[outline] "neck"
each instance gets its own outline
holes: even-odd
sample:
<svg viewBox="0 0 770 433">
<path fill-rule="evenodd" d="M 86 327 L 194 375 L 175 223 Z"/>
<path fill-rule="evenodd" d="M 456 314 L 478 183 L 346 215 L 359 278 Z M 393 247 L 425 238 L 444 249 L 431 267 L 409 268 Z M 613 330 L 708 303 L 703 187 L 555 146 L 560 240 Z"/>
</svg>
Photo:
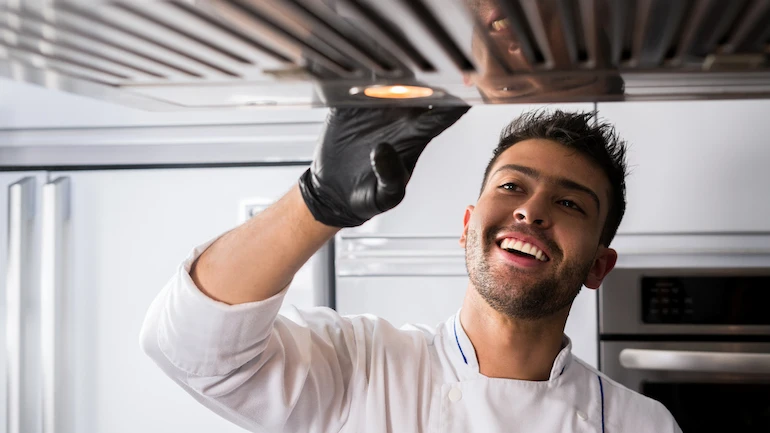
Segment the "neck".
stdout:
<svg viewBox="0 0 770 433">
<path fill-rule="evenodd" d="M 481 297 L 473 286 L 469 284 L 461 312 L 460 320 L 463 328 L 474 346 L 479 365 L 480 373 L 489 377 L 536 381 L 548 380 L 556 357 L 561 350 L 564 329 L 569 311 L 568 307 L 552 316 L 535 320 L 528 320 L 512 318 L 494 309 Z"/>
</svg>

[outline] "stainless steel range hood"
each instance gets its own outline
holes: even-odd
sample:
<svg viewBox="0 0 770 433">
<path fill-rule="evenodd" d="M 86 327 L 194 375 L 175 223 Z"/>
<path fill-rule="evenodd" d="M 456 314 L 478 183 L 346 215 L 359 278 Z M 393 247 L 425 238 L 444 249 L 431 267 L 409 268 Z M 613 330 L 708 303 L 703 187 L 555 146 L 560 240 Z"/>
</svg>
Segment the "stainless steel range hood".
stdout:
<svg viewBox="0 0 770 433">
<path fill-rule="evenodd" d="M 389 104 L 452 104 L 457 96 L 470 104 L 530 102 L 670 99 L 770 98 L 770 0 L 274 0 L 138 1 L 111 2 L 90 0 L 32 3 L 21 0 L 8 0 L 0 9 L 0 75 L 49 87 L 151 109 L 200 109 L 254 107 L 294 107 Z M 407 86 L 427 87 L 431 95 L 407 100 Z M 391 86 L 389 95 L 399 99 L 381 99 L 367 96 L 368 90 Z"/>
</svg>

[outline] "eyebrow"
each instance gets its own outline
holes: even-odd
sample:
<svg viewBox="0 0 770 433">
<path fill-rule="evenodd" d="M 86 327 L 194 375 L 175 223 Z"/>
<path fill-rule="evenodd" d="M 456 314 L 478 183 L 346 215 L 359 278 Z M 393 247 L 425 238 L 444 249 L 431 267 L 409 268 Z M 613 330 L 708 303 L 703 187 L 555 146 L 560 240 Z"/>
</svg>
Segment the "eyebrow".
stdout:
<svg viewBox="0 0 770 433">
<path fill-rule="evenodd" d="M 541 172 L 533 168 L 515 164 L 506 164 L 495 170 L 491 177 L 501 171 L 513 171 L 521 173 L 531 178 L 536 179 L 544 178 L 563 188 L 576 191 L 582 192 L 589 195 L 595 203 L 598 212 L 600 209 L 600 201 L 598 195 L 591 189 L 579 183 L 569 179 L 558 177 L 543 176 Z"/>
</svg>

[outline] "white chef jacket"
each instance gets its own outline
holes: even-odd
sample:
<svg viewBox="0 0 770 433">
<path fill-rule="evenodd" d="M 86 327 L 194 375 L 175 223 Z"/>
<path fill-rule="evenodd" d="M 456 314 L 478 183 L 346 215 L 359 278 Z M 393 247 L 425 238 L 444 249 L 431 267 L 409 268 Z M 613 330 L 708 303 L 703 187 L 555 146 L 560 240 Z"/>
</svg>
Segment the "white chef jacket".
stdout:
<svg viewBox="0 0 770 433">
<path fill-rule="evenodd" d="M 152 303 L 141 332 L 141 346 L 162 370 L 202 404 L 227 419 L 253 432 L 391 432 L 398 433 L 595 432 L 620 433 L 645 432 L 664 433 L 681 431 L 667 409 L 658 402 L 634 392 L 607 378 L 571 354 L 571 343 L 567 337 L 546 382 L 490 378 L 481 374 L 473 346 L 459 321 L 459 312 L 437 327 L 407 326 L 397 329 L 387 321 L 370 315 L 341 316 L 329 308 L 315 308 L 278 314 L 286 290 L 265 301 L 230 306 L 207 297 L 194 284 L 188 273 L 195 258 L 207 248 L 210 242 L 195 249 Z"/>
</svg>

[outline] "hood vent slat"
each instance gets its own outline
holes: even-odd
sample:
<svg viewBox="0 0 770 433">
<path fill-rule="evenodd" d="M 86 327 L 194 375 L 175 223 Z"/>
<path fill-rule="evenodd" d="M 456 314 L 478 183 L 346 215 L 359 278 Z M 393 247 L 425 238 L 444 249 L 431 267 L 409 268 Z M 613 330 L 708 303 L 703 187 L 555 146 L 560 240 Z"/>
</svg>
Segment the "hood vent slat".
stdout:
<svg viewBox="0 0 770 433">
<path fill-rule="evenodd" d="M 330 23 L 331 17 L 327 16 L 322 18 L 300 3 L 292 1 L 280 1 L 266 0 L 263 4 L 267 3 L 277 10 L 281 11 L 284 22 L 294 20 L 295 24 L 300 25 L 303 33 L 310 34 L 320 41 L 324 41 L 329 50 L 349 64 L 355 64 L 349 69 L 356 70 L 360 75 L 365 71 L 371 70 L 381 75 L 393 70 L 393 66 L 374 55 L 359 44 L 354 42 L 355 38 L 348 38 L 336 27 L 345 24 L 338 21 Z"/>
<path fill-rule="evenodd" d="M 172 64 L 159 57 L 146 53 L 140 51 L 126 44 L 113 41 L 98 34 L 92 31 L 84 30 L 61 20 L 53 22 L 40 15 L 27 11 L 19 15 L 7 9 L 4 10 L 0 9 L 7 16 L 13 16 L 25 26 L 38 28 L 45 26 L 55 28 L 57 37 L 62 36 L 66 37 L 73 36 L 84 43 L 93 45 L 95 49 L 105 49 L 109 52 L 118 51 L 134 56 L 155 65 L 159 65 L 163 68 L 170 69 L 174 72 L 191 77 L 202 78 L 202 75 L 178 65 Z"/>
<path fill-rule="evenodd" d="M 761 29 L 760 32 L 767 29 L 767 24 L 768 12 L 770 12 L 770 0 L 754 0 L 751 4 L 745 11 L 731 37 L 728 41 L 722 48 L 725 53 L 734 53 L 737 51 L 743 51 L 752 47 L 760 48 L 761 44 L 755 45 L 754 40 L 750 37 L 753 32 L 756 38 L 757 33 L 754 29 Z"/>
<path fill-rule="evenodd" d="M 342 53 L 330 38 L 330 32 L 318 27 L 317 23 L 309 22 L 307 15 L 303 15 L 300 10 L 288 11 L 279 4 L 270 0 L 250 0 L 246 1 L 232 0 L 225 0 L 234 5 L 238 4 L 275 31 L 281 33 L 306 49 L 310 49 L 332 62 L 342 69 L 341 75 L 345 77 L 354 76 L 359 65 L 355 59 Z"/>
<path fill-rule="evenodd" d="M 23 24 L 23 28 L 24 32 L 20 34 L 15 32 L 10 28 L 0 24 L 0 30 L 4 30 L 8 32 L 15 33 L 19 39 L 29 41 L 31 46 L 37 47 L 46 46 L 52 47 L 53 51 L 58 52 L 62 51 L 76 53 L 86 57 L 100 64 L 108 63 L 152 77 L 159 79 L 167 79 L 167 77 L 158 72 L 150 70 L 140 65 L 132 64 L 117 58 L 110 51 L 100 50 L 90 48 L 89 44 L 84 43 L 79 45 L 68 41 L 61 37 L 57 39 L 45 34 L 44 29 L 33 29 L 29 22 Z M 38 55 L 46 56 L 47 54 L 37 49 Z"/>
<path fill-rule="evenodd" d="M 189 49 L 180 49 L 160 40 L 154 39 L 115 21 L 111 19 L 101 17 L 97 14 L 68 3 L 54 3 L 54 7 L 79 17 L 89 22 L 106 27 L 111 28 L 132 38 L 137 39 L 189 60 L 210 69 L 218 71 L 228 76 L 237 77 L 240 75 L 225 69 L 189 52 Z"/>
<path fill-rule="evenodd" d="M 212 2 L 212 7 L 215 13 L 219 13 L 226 18 L 238 23 L 242 30 L 249 29 L 260 35 L 263 39 L 274 40 L 280 44 L 283 49 L 293 54 L 295 64 L 305 66 L 309 64 L 303 58 L 311 62 L 316 69 L 309 69 L 311 73 L 315 73 L 320 76 L 342 77 L 350 75 L 352 71 L 351 67 L 335 59 L 316 45 L 315 38 L 303 37 L 296 35 L 288 29 L 282 27 L 269 17 L 264 15 L 250 3 L 234 0 L 217 0 Z"/>
<path fill-rule="evenodd" d="M 409 40 L 395 24 L 388 19 L 382 16 L 374 9 L 361 0 L 341 0 L 341 5 L 347 6 L 346 10 L 341 8 L 340 12 L 350 19 L 358 20 L 362 23 L 361 30 L 365 27 L 373 30 L 377 32 L 376 37 L 382 46 L 397 53 L 408 61 L 417 69 L 424 72 L 435 72 L 436 68 Z"/>
<path fill-rule="evenodd" d="M 100 74 L 114 79 L 123 80 L 129 80 L 131 77 L 120 72 L 93 65 L 66 54 L 54 53 L 47 53 L 34 46 L 23 41 L 19 41 L 16 45 L 5 45 L 9 50 L 32 55 L 59 63 L 68 65 Z"/>
<path fill-rule="evenodd" d="M 543 54 L 536 45 L 534 36 L 529 24 L 518 0 L 512 1 L 506 1 L 504 0 L 500 2 L 500 8 L 503 14 L 510 22 L 510 28 L 516 41 L 518 42 L 518 46 L 527 61 L 530 65 L 537 66 L 541 65 L 545 60 Z"/>
<path fill-rule="evenodd" d="M 126 3 L 114 3 L 114 7 L 145 21 L 152 23 L 156 25 L 167 29 L 210 49 L 239 63 L 247 65 L 253 64 L 250 60 L 232 51 L 227 48 L 205 40 L 192 33 L 179 28 L 150 15 L 133 6 Z M 220 69 L 220 71 L 232 76 L 239 76 L 233 72 Z"/>
<path fill-rule="evenodd" d="M 447 32 L 428 7 L 424 4 L 422 0 L 407 0 L 404 3 L 411 11 L 414 16 L 420 19 L 425 29 L 429 31 L 433 38 L 441 47 L 443 51 L 460 71 L 469 72 L 475 70 L 472 64 L 467 58 L 464 53 L 460 50 Z"/>
<path fill-rule="evenodd" d="M 182 1 L 169 1 L 168 4 L 173 6 L 193 17 L 206 25 L 225 33 L 247 45 L 255 50 L 263 53 L 271 57 L 278 62 L 287 63 L 292 62 L 289 58 L 277 51 L 259 42 L 245 33 L 227 25 L 211 16 L 206 14 Z"/>
</svg>

